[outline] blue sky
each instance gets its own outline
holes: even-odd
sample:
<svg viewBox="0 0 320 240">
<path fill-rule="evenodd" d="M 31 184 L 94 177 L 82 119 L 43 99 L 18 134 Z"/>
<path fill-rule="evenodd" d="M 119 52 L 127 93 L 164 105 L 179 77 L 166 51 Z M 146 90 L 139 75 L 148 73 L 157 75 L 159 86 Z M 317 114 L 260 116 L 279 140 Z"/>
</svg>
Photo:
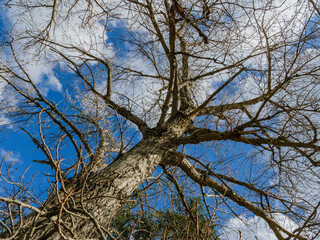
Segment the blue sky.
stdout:
<svg viewBox="0 0 320 240">
<path fill-rule="evenodd" d="M 28 174 L 25 175 L 25 181 L 28 182 L 32 176 L 39 173 L 43 171 L 47 171 L 47 168 L 45 168 L 39 164 L 34 163 L 33 160 L 45 159 L 40 149 L 36 149 L 31 138 L 19 128 L 14 126 L 13 127 L 9 125 L 10 126 L 0 126 L 0 159 L 3 159 L 5 155 L 9 154 L 6 159 L 5 163 L 8 164 L 15 162 L 12 169 L 18 169 L 14 172 L 13 176 L 17 178 L 28 168 Z M 5 13 L 5 8 L 1 8 L 0 13 L 0 33 L 5 34 L 3 31 L 9 27 L 9 23 Z M 43 176 L 37 175 L 39 180 L 34 182 L 34 186 L 40 186 L 40 183 L 47 186 L 47 184 Z M 1 173 L 5 173 L 4 165 Z M 3 179 L 0 185 L 4 184 Z"/>
<path fill-rule="evenodd" d="M 76 45 L 83 45 L 102 58 L 114 58 L 117 63 L 124 63 L 124 67 L 130 67 L 149 74 L 155 74 L 153 70 L 145 59 L 139 58 L 140 54 L 133 54 L 135 48 L 127 42 L 119 41 L 119 35 L 125 31 L 124 25 L 118 26 L 116 22 L 111 23 L 110 31 L 104 32 L 103 21 L 101 20 L 92 23 L 94 32 L 103 33 L 95 40 L 91 34 L 93 29 L 86 28 L 82 19 L 80 28 L 72 28 L 74 23 L 79 25 L 78 18 L 75 20 L 70 22 L 71 26 L 63 25 L 65 21 L 60 21 L 61 29 L 57 25 L 56 29 L 57 40 L 70 45 L 74 39 Z M 34 186 L 38 187 L 41 183 L 44 186 L 48 184 L 42 173 L 50 173 L 49 168 L 42 164 L 31 162 L 35 160 L 44 160 L 45 158 L 40 149 L 36 148 L 29 136 L 17 127 L 11 128 L 4 126 L 1 133 L 0 152 L 0 157 L 12 150 L 11 160 L 17 160 L 16 166 L 20 169 L 13 174 L 17 176 L 30 166 L 26 178 L 27 182 L 33 174 L 40 173 L 34 182 Z M 41 57 L 35 65 L 27 65 L 27 69 L 39 83 L 47 96 L 59 105 L 59 107 L 68 105 L 64 98 L 68 90 L 72 100 L 78 97 L 74 88 L 76 79 L 67 67 L 61 60 L 51 61 L 53 55 L 47 54 L 44 61 Z M 250 145 L 227 142 L 221 147 L 215 144 L 205 147 L 200 146 L 196 149 L 198 155 L 206 154 L 211 161 L 216 164 L 215 169 L 219 172 L 230 173 L 243 178 L 250 175 L 248 170 L 251 163 L 245 155 L 254 150 Z M 152 83 L 145 79 L 137 79 L 128 75 L 132 81 L 123 81 L 115 82 L 115 88 L 119 93 L 118 100 L 124 102 L 131 98 L 130 106 L 136 114 L 148 118 L 147 108 L 157 96 L 163 86 L 161 81 L 152 80 Z M 195 95 L 199 97 L 198 102 L 202 101 L 228 76 L 221 74 L 218 80 L 207 79 L 199 84 L 199 89 L 195 89 Z M 232 97 L 233 93 L 244 91 L 244 96 L 252 97 L 253 93 L 257 94 L 258 84 L 253 81 L 244 81 L 243 85 L 233 88 L 223 97 L 218 96 L 217 100 L 224 100 L 224 97 Z M 244 33 L 248 35 L 248 42 L 259 45 L 259 39 L 254 38 L 258 35 L 253 28 Z M 69 150 L 70 145 L 65 145 L 60 156 L 68 160 L 74 159 L 74 152 Z M 150 125 L 154 124 L 156 118 L 159 108 L 155 107 L 150 114 Z M 132 125 L 126 125 L 128 139 L 137 131 Z M 74 54 L 75 62 L 83 57 L 74 51 L 58 48 L 58 50 L 65 50 L 70 55 Z M 38 125 L 36 121 L 26 126 L 29 130 L 37 132 Z M 257 164 L 261 160 L 268 160 L 268 154 L 257 155 Z M 239 52 L 239 57 L 244 51 L 240 45 L 233 48 Z M 5 25 L 3 11 L 0 15 L 0 25 Z M 97 49 L 92 48 L 89 41 L 97 41 Z M 158 68 L 161 72 L 167 66 L 159 60 L 162 65 Z M 42 20 L 35 18 L 35 29 Z M 278 27 L 273 25 L 267 30 L 274 31 Z M 140 134 L 134 136 L 134 143 L 139 140 Z M 51 133 L 57 130 L 53 127 L 46 132 Z M 68 33 L 68 37 L 60 36 L 61 32 Z M 255 67 L 255 62 L 249 62 L 248 66 Z M 285 17 L 293 16 L 291 9 Z M 235 156 L 234 153 L 243 153 L 243 156 Z M 243 188 L 238 187 L 239 192 L 244 193 Z M 103 73 L 98 76 L 102 78 L 107 75 Z M 251 169 L 253 173 L 258 173 L 257 169 Z M 29 56 L 22 56 L 23 60 L 28 59 Z M 95 71 L 104 70 L 99 66 Z M 283 23 L 279 20 L 279 26 L 283 27 Z M 219 126 L 218 131 L 226 127 Z M 81 91 L 83 86 L 77 85 Z M 66 110 L 68 114 L 74 110 Z M 191 150 L 195 153 L 195 149 L 191 146 Z M 141 35 L 146 34 L 141 29 Z M 20 28 L 25 27 L 22 22 Z M 219 163 L 219 159 L 226 159 Z M 273 18 L 273 14 L 267 17 Z M 7 163 L 11 161 L 9 156 Z M 254 218 L 248 216 L 249 220 Z M 107 43 L 108 47 L 102 44 Z M 32 48 L 30 58 L 32 58 Z M 266 180 L 262 178 L 260 182 Z M 237 222 L 235 224 L 242 225 Z"/>
</svg>

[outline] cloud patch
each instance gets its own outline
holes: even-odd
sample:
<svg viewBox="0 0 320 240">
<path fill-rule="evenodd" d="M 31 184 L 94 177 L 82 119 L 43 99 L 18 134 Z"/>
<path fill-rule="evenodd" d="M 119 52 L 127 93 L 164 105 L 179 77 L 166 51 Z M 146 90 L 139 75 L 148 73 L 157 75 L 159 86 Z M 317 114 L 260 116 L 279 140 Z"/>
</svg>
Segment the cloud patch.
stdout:
<svg viewBox="0 0 320 240">
<path fill-rule="evenodd" d="M 8 151 L 2 148 L 0 148 L 0 160 L 4 159 L 5 162 L 13 163 L 14 162 L 22 162 L 22 160 L 20 158 L 20 153 L 16 153 Z"/>
<path fill-rule="evenodd" d="M 243 215 L 238 218 L 237 217 L 231 218 L 227 224 L 220 233 L 221 233 L 220 239 L 223 240 L 237 239 L 250 240 L 276 240 L 278 239 L 268 225 L 264 220 L 257 216 L 251 217 L 247 217 Z M 273 215 L 273 219 L 278 223 L 284 228 L 291 232 L 292 232 L 300 226 L 295 222 L 283 214 L 278 213 Z M 308 239 L 309 234 L 305 232 L 300 234 Z M 319 236 L 316 240 L 320 240 Z"/>
</svg>

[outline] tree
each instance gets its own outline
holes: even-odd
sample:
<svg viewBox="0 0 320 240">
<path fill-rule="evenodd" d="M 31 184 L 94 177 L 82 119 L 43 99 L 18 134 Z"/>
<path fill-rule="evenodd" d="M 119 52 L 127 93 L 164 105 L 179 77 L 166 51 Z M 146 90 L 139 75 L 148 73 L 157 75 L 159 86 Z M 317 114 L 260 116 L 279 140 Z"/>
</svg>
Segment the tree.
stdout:
<svg viewBox="0 0 320 240">
<path fill-rule="evenodd" d="M 185 208 L 179 196 L 173 196 L 173 205 L 168 209 L 164 210 L 144 209 L 141 211 L 138 207 L 138 202 L 132 202 L 121 208 L 113 222 L 113 229 L 118 232 L 117 236 L 121 236 L 120 239 L 128 239 L 132 236 L 136 239 L 211 239 L 216 240 L 218 238 L 215 232 L 214 226 L 212 226 L 211 221 L 206 218 L 205 208 L 200 198 L 189 198 L 185 200 L 188 205 L 189 213 Z M 190 214 L 197 216 L 196 222 L 193 222 L 192 217 L 190 220 Z"/>
<path fill-rule="evenodd" d="M 0 79 L 3 90 L 1 102 L 4 123 L 25 132 L 46 157 L 36 162 L 50 168 L 53 174 L 48 177 L 52 184 L 49 197 L 43 202 L 38 202 L 24 186 L 13 181 L 8 181 L 17 190 L 1 199 L 2 238 L 11 239 L 98 239 L 115 238 L 111 223 L 119 209 L 143 183 L 146 195 L 153 184 L 169 182 L 178 194 L 191 219 L 194 217 L 184 196 L 189 191 L 202 192 L 202 200 L 211 219 L 223 219 L 220 210 L 238 216 L 256 216 L 264 220 L 278 239 L 316 239 L 320 232 L 318 188 L 320 162 L 318 158 L 319 100 L 319 10 L 316 1 L 289 1 L 133 0 L 106 1 L 100 0 L 50 1 L 47 5 L 39 1 L 11 0 L 2 5 L 10 24 L 2 29 Z M 281 214 L 295 223 L 291 227 L 278 221 Z M 150 182 L 148 178 L 159 171 L 161 175 Z M 1 176 L 10 180 L 10 173 Z M 179 185 L 191 187 L 188 191 Z"/>
</svg>

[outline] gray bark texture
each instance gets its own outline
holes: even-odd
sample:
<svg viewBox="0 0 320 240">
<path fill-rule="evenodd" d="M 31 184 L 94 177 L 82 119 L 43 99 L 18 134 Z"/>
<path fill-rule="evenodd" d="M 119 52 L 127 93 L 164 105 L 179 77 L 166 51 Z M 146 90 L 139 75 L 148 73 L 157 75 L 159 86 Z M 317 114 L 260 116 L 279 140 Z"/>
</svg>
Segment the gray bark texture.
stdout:
<svg viewBox="0 0 320 240">
<path fill-rule="evenodd" d="M 32 213 L 25 219 L 24 226 L 13 239 L 53 240 L 68 239 L 98 239 L 102 238 L 104 232 L 108 232 L 108 225 L 118 210 L 121 206 L 147 177 L 151 175 L 157 166 L 168 156 L 168 152 L 176 147 L 172 143 L 173 139 L 182 135 L 190 125 L 191 121 L 185 116 L 184 117 L 178 114 L 179 116 L 169 121 L 160 133 L 156 131 L 148 133 L 136 146 L 116 159 L 112 164 L 100 171 L 91 173 L 85 178 L 81 175 L 70 183 L 66 185 L 65 190 L 58 193 L 52 194 L 51 198 L 45 203 L 41 214 Z"/>
</svg>

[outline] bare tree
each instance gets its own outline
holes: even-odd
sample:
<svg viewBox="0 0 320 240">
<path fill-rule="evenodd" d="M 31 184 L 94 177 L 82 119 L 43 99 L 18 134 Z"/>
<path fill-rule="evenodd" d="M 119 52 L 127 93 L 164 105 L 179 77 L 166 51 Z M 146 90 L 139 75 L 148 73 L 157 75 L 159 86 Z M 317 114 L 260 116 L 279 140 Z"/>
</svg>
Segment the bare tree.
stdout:
<svg viewBox="0 0 320 240">
<path fill-rule="evenodd" d="M 316 239 L 320 233 L 319 204 L 319 145 L 318 140 L 319 118 L 319 11 L 316 1 L 289 1 L 133 0 L 105 1 L 101 0 L 73 1 L 50 1 L 47 5 L 39 1 L 9 0 L 4 6 L 10 25 L 2 30 L 0 80 L 3 87 L 2 100 L 4 105 L 3 112 L 9 124 L 21 128 L 44 154 L 46 160 L 36 160 L 52 170 L 50 194 L 45 202 L 34 201 L 28 202 L 18 194 L 0 198 L 3 204 L 0 222 L 4 230 L 0 234 L 6 239 L 117 239 L 117 234 L 112 225 L 112 220 L 119 209 L 141 185 L 150 193 L 153 184 L 171 187 L 179 196 L 194 226 L 199 226 L 197 216 L 184 197 L 193 190 L 201 195 L 210 220 L 226 224 L 220 210 L 239 217 L 243 213 L 252 214 L 264 220 L 278 239 Z M 284 216 L 295 223 L 294 227 L 281 223 L 278 216 Z M 23 186 L 10 181 L 22 193 L 27 191 Z M 152 176 L 158 166 L 162 169 L 159 177 Z M 8 102 L 8 94 L 14 101 Z M 206 230 L 196 228 L 199 233 Z M 24 215 L 21 209 L 28 209 Z"/>
</svg>

